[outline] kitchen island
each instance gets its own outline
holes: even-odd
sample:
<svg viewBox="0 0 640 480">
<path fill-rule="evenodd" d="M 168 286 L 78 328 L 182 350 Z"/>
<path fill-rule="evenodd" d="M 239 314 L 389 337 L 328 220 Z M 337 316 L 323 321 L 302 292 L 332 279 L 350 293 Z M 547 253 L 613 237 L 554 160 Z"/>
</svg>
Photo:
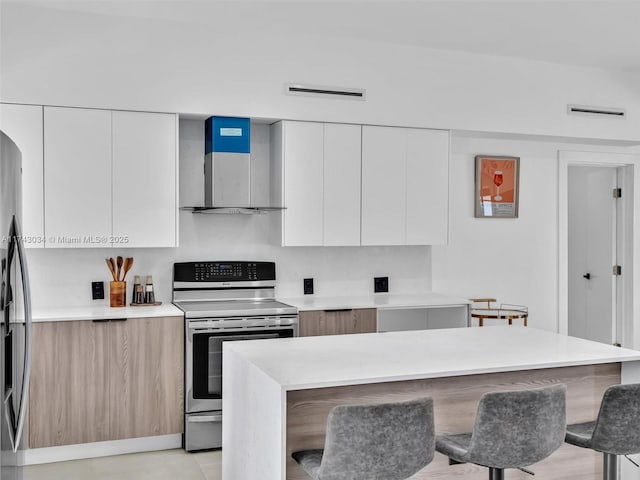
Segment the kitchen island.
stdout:
<svg viewBox="0 0 640 480">
<path fill-rule="evenodd" d="M 434 398 L 437 433 L 457 433 L 471 431 L 480 395 L 488 391 L 532 388 L 555 383 L 567 384 L 567 413 L 569 422 L 587 421 L 595 417 L 604 390 L 612 384 L 640 382 L 640 352 L 606 345 L 530 328 L 513 326 L 397 332 L 224 343 L 223 400 L 223 479 L 303 480 L 306 474 L 290 459 L 291 451 L 323 447 L 326 418 L 330 409 L 337 404 L 384 402 L 429 396 Z M 547 479 L 601 479 L 601 456 L 594 452 L 565 444 L 558 452 L 530 468 Z M 412 479 L 444 478 L 487 479 L 487 469 L 469 464 L 449 466 L 446 457 L 437 454 L 433 462 Z M 528 475 L 519 471 L 509 471 L 509 479 L 529 479 Z M 637 478 L 626 473 L 626 459 L 623 463 L 623 479 Z"/>
</svg>

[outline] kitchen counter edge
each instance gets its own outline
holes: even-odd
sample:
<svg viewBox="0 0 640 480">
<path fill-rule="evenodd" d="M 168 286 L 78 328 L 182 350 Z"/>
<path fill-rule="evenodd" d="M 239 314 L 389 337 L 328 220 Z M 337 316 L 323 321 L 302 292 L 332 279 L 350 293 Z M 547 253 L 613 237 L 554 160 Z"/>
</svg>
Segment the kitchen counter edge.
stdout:
<svg viewBox="0 0 640 480">
<path fill-rule="evenodd" d="M 427 308 L 471 305 L 471 301 L 465 298 L 429 292 L 422 294 L 376 294 L 357 296 L 311 297 L 278 297 L 278 301 L 295 307 L 300 311 L 328 310 L 337 309 L 362 309 L 366 308 L 387 309 L 418 308 Z"/>
<path fill-rule="evenodd" d="M 81 321 L 86 320 L 116 319 L 123 318 L 145 318 L 160 317 L 183 316 L 183 312 L 171 303 L 164 304 L 157 306 L 134 307 L 126 306 L 128 307 L 91 306 L 55 307 L 43 307 L 35 308 L 33 312 L 33 322 Z"/>
</svg>

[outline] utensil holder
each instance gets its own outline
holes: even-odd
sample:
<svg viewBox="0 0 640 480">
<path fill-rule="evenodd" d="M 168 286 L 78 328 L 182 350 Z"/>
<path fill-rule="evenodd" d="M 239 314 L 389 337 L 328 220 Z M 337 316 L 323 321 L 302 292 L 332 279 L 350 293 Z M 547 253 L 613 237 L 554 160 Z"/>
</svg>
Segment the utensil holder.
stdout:
<svg viewBox="0 0 640 480">
<path fill-rule="evenodd" d="M 126 282 L 122 281 L 110 281 L 110 307 L 126 307 Z"/>
</svg>

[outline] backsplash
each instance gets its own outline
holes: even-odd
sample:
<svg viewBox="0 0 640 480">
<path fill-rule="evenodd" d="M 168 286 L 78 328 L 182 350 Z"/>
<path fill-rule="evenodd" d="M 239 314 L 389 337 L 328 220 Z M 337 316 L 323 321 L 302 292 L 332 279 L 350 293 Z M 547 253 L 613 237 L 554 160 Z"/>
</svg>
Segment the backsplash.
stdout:
<svg viewBox="0 0 640 480">
<path fill-rule="evenodd" d="M 35 249 L 27 251 L 32 283 L 32 298 L 34 307 L 108 304 L 108 284 L 110 277 L 104 258 L 117 255 L 135 257 L 134 265 L 127 278 L 127 301 L 130 301 L 134 275 L 153 275 L 157 301 L 171 302 L 172 264 L 177 261 L 218 260 L 256 260 L 277 262 L 277 296 L 282 297 L 303 296 L 303 278 L 314 277 L 315 295 L 322 296 L 359 295 L 373 293 L 373 276 L 389 276 L 389 292 L 415 293 L 431 291 L 431 248 L 423 246 L 408 247 L 279 247 L 268 243 L 274 213 L 258 216 L 230 215 L 199 215 L 188 212 L 180 212 L 180 247 L 175 249 L 165 248 L 147 249 Z M 91 281 L 105 281 L 105 300 L 91 301 Z"/>
</svg>

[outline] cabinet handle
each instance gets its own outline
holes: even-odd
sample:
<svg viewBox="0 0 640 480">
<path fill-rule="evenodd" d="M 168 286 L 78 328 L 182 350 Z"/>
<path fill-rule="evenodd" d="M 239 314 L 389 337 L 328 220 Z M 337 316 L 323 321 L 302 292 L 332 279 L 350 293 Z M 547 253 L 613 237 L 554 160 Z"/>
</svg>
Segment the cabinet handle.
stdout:
<svg viewBox="0 0 640 480">
<path fill-rule="evenodd" d="M 112 318 L 114 319 L 110 319 L 110 321 L 117 322 L 123 322 L 127 320 L 127 318 Z"/>
<path fill-rule="evenodd" d="M 109 322 L 109 319 L 93 319 L 92 321 L 95 323 L 104 323 Z"/>
<path fill-rule="evenodd" d="M 324 312 L 349 312 L 353 310 L 354 309 L 348 308 L 344 308 L 346 309 L 325 309 Z"/>
<path fill-rule="evenodd" d="M 217 422 L 221 422 L 222 420 L 222 415 L 220 414 L 218 415 L 195 416 L 187 416 L 187 422 L 190 423 L 200 423 Z"/>
</svg>

